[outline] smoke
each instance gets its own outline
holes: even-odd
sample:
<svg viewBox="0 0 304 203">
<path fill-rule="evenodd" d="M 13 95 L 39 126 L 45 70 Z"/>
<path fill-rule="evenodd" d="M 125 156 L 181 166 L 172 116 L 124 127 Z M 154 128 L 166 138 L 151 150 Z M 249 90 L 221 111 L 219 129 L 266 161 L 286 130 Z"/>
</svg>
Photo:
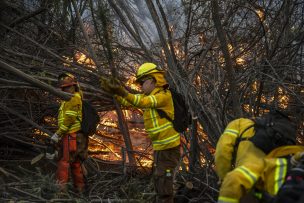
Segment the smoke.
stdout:
<svg viewBox="0 0 304 203">
<path fill-rule="evenodd" d="M 130 0 L 128 6 L 134 16 L 134 20 L 137 22 L 140 29 L 140 35 L 147 46 L 151 46 L 151 45 L 159 42 L 159 37 L 158 32 L 152 18 L 149 10 L 144 0 Z M 182 4 L 181 0 L 167 0 L 160 2 L 166 15 L 166 17 L 170 27 L 173 28 L 173 38 L 177 38 L 183 35 L 186 26 L 184 22 L 185 22 L 185 14 L 183 13 Z M 162 31 L 167 38 L 166 30 L 162 20 L 161 15 L 155 0 L 153 0 L 154 5 L 157 11 L 158 15 L 161 20 Z"/>
</svg>

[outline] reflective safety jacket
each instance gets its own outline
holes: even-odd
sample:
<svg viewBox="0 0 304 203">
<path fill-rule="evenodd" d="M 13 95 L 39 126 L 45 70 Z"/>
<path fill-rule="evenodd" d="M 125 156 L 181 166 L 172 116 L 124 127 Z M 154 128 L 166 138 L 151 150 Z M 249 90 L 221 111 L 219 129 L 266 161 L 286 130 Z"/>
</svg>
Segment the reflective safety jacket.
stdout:
<svg viewBox="0 0 304 203">
<path fill-rule="evenodd" d="M 216 171 L 220 179 L 223 180 L 227 173 L 232 170 L 232 163 L 234 147 L 238 136 L 243 133 L 242 138 L 244 139 L 248 139 L 254 135 L 254 127 L 247 129 L 248 127 L 253 125 L 254 123 L 251 119 L 241 118 L 233 121 L 229 123 L 220 138 L 217 144 L 216 148 L 215 157 Z M 258 154 L 251 154 L 250 151 L 243 151 L 252 148 L 249 143 L 251 141 L 242 141 L 239 145 L 237 151 L 235 160 L 236 160 L 235 167 L 245 164 L 243 163 L 249 164 L 246 162 L 251 162 L 254 157 L 259 159 L 264 157 L 265 155 L 264 153 L 256 152 Z M 254 165 L 256 163 L 250 163 L 252 164 Z"/>
<path fill-rule="evenodd" d="M 271 151 L 264 159 L 265 163 L 265 167 L 262 174 L 261 173 L 261 177 L 256 186 L 256 187 L 263 195 L 266 191 L 268 197 L 269 196 L 272 197 L 277 194 L 280 188 L 283 184 L 285 181 L 288 169 L 290 168 L 290 163 L 288 158 L 293 155 L 299 152 L 303 152 L 304 150 L 304 146 L 294 145 L 290 145 L 292 146 L 285 146 L 279 147 Z"/>
<path fill-rule="evenodd" d="M 264 166 L 264 162 L 263 158 L 266 156 L 264 152 L 256 147 L 254 145 L 251 141 L 247 140 L 241 141 L 238 146 L 236 155 L 235 160 L 236 160 L 234 170 L 232 167 L 233 153 L 236 140 L 242 133 L 242 139 L 248 139 L 254 135 L 254 128 L 247 128 L 255 123 L 251 119 L 241 118 L 233 121 L 229 123 L 220 138 L 217 144 L 216 148 L 215 157 L 216 171 L 222 183 L 219 196 L 218 202 L 225 203 L 234 203 L 239 202 L 240 198 L 250 191 L 256 183 L 260 176 L 263 170 Z"/>
<path fill-rule="evenodd" d="M 252 137 L 254 134 L 254 128 L 247 128 L 255 123 L 251 119 L 240 118 L 229 123 L 220 138 L 217 144 L 215 156 L 216 171 L 219 177 L 222 181 L 222 183 L 218 200 L 219 203 L 235 203 L 239 202 L 240 198 L 253 189 L 253 187 L 257 188 L 261 193 L 255 196 L 261 198 L 265 198 L 260 195 L 265 194 L 272 196 L 276 195 L 279 189 L 284 182 L 288 168 L 288 159 L 285 157 L 300 151 L 304 151 L 304 146 L 283 146 L 275 149 L 266 156 L 263 151 L 254 146 L 253 142 L 245 139 Z M 236 139 L 241 133 L 245 141 L 241 141 L 237 150 L 235 167 L 233 170 L 231 161 Z"/>
<path fill-rule="evenodd" d="M 174 117 L 174 110 L 172 96 L 170 90 L 165 90 L 161 87 L 156 87 L 149 95 L 139 94 L 133 94 L 129 93 L 123 98 L 119 96 L 115 96 L 118 102 L 125 106 L 133 106 L 144 110 L 143 117 L 144 121 L 145 129 L 151 139 L 154 150 L 163 150 L 175 147 L 180 145 L 180 134 L 174 130 L 172 122 L 171 122 L 165 118 L 161 118 L 156 109 L 162 109 L 172 120 Z"/>
<path fill-rule="evenodd" d="M 76 92 L 72 98 L 68 101 L 62 101 L 59 109 L 58 118 L 58 129 L 56 133 L 60 136 L 63 136 L 64 134 L 76 132 L 80 130 L 81 129 L 82 113 L 82 100 L 80 92 Z"/>
</svg>

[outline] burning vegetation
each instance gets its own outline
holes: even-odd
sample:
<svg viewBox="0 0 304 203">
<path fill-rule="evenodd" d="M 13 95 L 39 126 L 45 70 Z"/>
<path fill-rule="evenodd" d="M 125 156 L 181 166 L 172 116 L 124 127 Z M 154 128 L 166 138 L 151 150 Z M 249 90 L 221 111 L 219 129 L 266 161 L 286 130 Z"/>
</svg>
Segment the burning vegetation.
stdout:
<svg viewBox="0 0 304 203">
<path fill-rule="evenodd" d="M 111 0 L 103 1 L 90 0 L 52 1 L 47 0 L 15 1 L 2 0 L 0 18 L 0 96 L 0 202 L 67 202 L 71 201 L 86 202 L 152 202 L 154 196 L 151 176 L 152 160 L 152 146 L 143 125 L 142 112 L 130 108 L 122 109 L 113 102 L 113 98 L 100 88 L 100 76 L 107 78 L 115 77 L 128 87 L 133 93 L 139 92 L 139 88 L 134 82 L 135 69 L 145 61 L 155 61 L 167 71 L 167 78 L 171 87 L 175 88 L 185 97 L 192 119 L 187 131 L 181 134 L 181 158 L 176 179 L 176 196 L 180 202 L 215 202 L 218 194 L 218 179 L 214 171 L 214 154 L 217 141 L 227 123 L 237 117 L 257 117 L 272 108 L 280 109 L 290 115 L 298 128 L 298 144 L 304 144 L 303 121 L 304 92 L 303 87 L 304 70 L 303 65 L 303 6 L 296 1 L 272 1 L 267 4 L 263 1 L 249 1 L 242 5 L 233 2 L 205 1 L 138 1 L 134 4 Z M 47 137 L 57 129 L 57 114 L 60 99 L 65 96 L 57 88 L 57 76 L 63 72 L 70 72 L 78 77 L 85 99 L 91 102 L 97 110 L 101 119 L 97 131 L 89 140 L 89 158 L 84 163 L 88 173 L 86 177 L 88 187 L 83 197 L 76 194 L 70 185 L 67 197 L 57 197 L 58 188 L 55 179 L 56 162 L 42 158 L 34 164 L 30 164 L 37 155 L 45 152 L 49 143 Z M 218 3 L 220 10 L 214 9 Z"/>
</svg>

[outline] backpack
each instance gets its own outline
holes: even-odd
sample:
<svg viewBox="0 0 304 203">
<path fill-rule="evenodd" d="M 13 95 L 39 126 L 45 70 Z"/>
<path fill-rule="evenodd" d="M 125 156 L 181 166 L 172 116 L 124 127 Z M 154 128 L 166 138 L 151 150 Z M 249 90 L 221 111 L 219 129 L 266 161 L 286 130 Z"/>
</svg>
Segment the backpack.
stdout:
<svg viewBox="0 0 304 203">
<path fill-rule="evenodd" d="M 236 158 L 237 149 L 240 142 L 247 139 L 253 143 L 257 147 L 262 150 L 266 154 L 267 154 L 277 147 L 289 145 L 294 145 L 296 142 L 296 127 L 288 117 L 284 114 L 279 111 L 275 110 L 264 116 L 254 119 L 253 118 L 254 124 L 246 128 L 237 138 L 234 146 L 234 150 L 232 156 L 232 166 L 234 166 Z M 252 137 L 248 138 L 242 138 L 242 136 L 246 131 L 253 127 L 255 128 L 255 133 Z"/>
<path fill-rule="evenodd" d="M 165 118 L 171 122 L 172 122 L 174 128 L 177 132 L 181 133 L 185 131 L 190 123 L 190 116 L 188 112 L 188 107 L 182 95 L 176 91 L 172 89 L 169 89 L 171 93 L 173 102 L 174 110 L 174 117 L 173 121 L 163 110 L 159 109 L 157 109 L 157 111 L 161 118 Z"/>
<path fill-rule="evenodd" d="M 100 118 L 95 108 L 87 101 L 83 100 L 82 103 L 82 115 L 81 130 L 85 136 L 91 136 L 96 132 L 96 128 L 100 120 Z"/>
<path fill-rule="evenodd" d="M 266 154 L 267 154 L 277 147 L 288 145 L 294 145 L 296 142 L 296 127 L 288 117 L 279 111 L 271 112 L 264 117 L 259 118 L 255 119 L 255 123 L 254 125 L 255 131 L 255 135 L 249 139 L 251 141 Z"/>
</svg>

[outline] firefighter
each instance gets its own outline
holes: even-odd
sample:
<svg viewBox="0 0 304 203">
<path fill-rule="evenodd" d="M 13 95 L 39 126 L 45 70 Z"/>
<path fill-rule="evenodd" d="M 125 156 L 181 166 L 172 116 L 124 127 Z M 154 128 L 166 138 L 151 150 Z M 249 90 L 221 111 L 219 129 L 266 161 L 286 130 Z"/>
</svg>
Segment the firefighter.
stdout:
<svg viewBox="0 0 304 203">
<path fill-rule="evenodd" d="M 244 138 L 248 138 L 254 135 L 254 129 L 249 127 L 253 125 L 254 123 L 251 119 L 241 118 L 233 121 L 229 123 L 220 138 L 217 144 L 216 148 L 215 159 L 216 171 L 220 180 L 221 184 L 219 197 L 217 202 L 224 203 L 234 203 L 238 202 L 252 187 L 257 181 L 264 167 L 264 162 L 262 158 L 266 156 L 264 152 L 258 148 L 254 146 L 252 142 L 246 140 L 240 143 L 237 151 L 236 160 L 235 159 L 236 164 L 235 169 L 232 168 L 234 145 L 236 141 L 237 136 L 246 129 L 249 128 L 249 129 L 244 132 L 242 136 Z"/>
<path fill-rule="evenodd" d="M 303 195 L 304 187 L 304 146 L 293 146 L 299 148 L 299 150 L 295 153 L 292 154 L 296 154 L 290 158 L 291 165 L 290 168 L 286 173 L 286 176 L 285 181 L 282 186 L 279 190 L 276 196 L 274 196 L 271 203 L 300 203 L 304 202 L 304 193 Z"/>
<path fill-rule="evenodd" d="M 51 140 L 59 146 L 59 160 L 57 164 L 56 178 L 60 186 L 60 191 L 65 193 L 67 190 L 67 184 L 69 176 L 69 168 L 71 168 L 72 177 L 73 177 L 74 186 L 77 192 L 82 193 L 85 187 L 83 171 L 82 172 L 81 162 L 86 158 L 87 154 L 83 155 L 83 150 L 79 146 L 83 148 L 87 147 L 87 141 L 84 136 L 81 132 L 82 108 L 82 94 L 80 90 L 79 85 L 75 76 L 69 73 L 64 73 L 58 76 L 58 80 L 59 86 L 63 92 L 72 94 L 71 100 L 66 101 L 62 101 L 59 109 L 58 116 L 58 130 L 52 135 Z"/>
<path fill-rule="evenodd" d="M 289 145 L 287 146 L 283 146 L 276 148 L 269 153 L 264 157 L 264 168 L 260 178 L 257 182 L 253 191 L 253 195 L 261 202 L 266 203 L 274 203 L 275 200 L 282 197 L 281 190 L 283 189 L 283 197 L 284 195 L 284 190 L 283 186 L 286 185 L 286 180 L 289 180 L 288 174 L 291 172 L 290 169 L 297 165 L 299 160 L 300 156 L 295 156 L 304 150 L 304 146 L 298 145 Z M 292 155 L 297 154 L 294 156 Z"/>
<path fill-rule="evenodd" d="M 162 118 L 158 113 L 157 109 L 162 109 L 172 120 L 174 117 L 174 110 L 171 92 L 168 88 L 168 84 L 164 76 L 164 71 L 159 68 L 155 63 L 143 63 L 138 69 L 136 75 L 136 81 L 141 87 L 143 94 L 131 94 L 115 80 L 110 81 L 105 79 L 101 79 L 101 85 L 104 90 L 110 93 L 114 94 L 114 98 L 120 103 L 125 106 L 131 106 L 143 109 L 143 116 L 145 129 L 151 139 L 154 152 L 153 171 L 154 188 L 156 193 L 156 202 L 164 202 L 169 203 L 173 202 L 173 178 L 175 174 L 175 170 L 178 164 L 180 157 L 180 134 L 173 128 L 173 124 L 166 118 Z"/>
<path fill-rule="evenodd" d="M 216 148 L 215 159 L 216 171 L 219 177 L 221 184 L 219 195 L 218 202 L 223 203 L 235 203 L 240 202 L 241 198 L 253 191 L 254 186 L 260 191 L 254 195 L 258 195 L 260 200 L 264 200 L 277 194 L 279 189 L 283 183 L 285 178 L 288 165 L 287 159 L 283 157 L 299 150 L 298 146 L 287 146 L 295 144 L 296 129 L 294 125 L 286 118 L 277 113 L 270 113 L 254 120 L 243 118 L 234 120 L 227 125 L 217 144 Z M 273 133 L 273 138 L 267 137 Z M 263 124 L 263 128 L 257 127 Z"/>
</svg>

